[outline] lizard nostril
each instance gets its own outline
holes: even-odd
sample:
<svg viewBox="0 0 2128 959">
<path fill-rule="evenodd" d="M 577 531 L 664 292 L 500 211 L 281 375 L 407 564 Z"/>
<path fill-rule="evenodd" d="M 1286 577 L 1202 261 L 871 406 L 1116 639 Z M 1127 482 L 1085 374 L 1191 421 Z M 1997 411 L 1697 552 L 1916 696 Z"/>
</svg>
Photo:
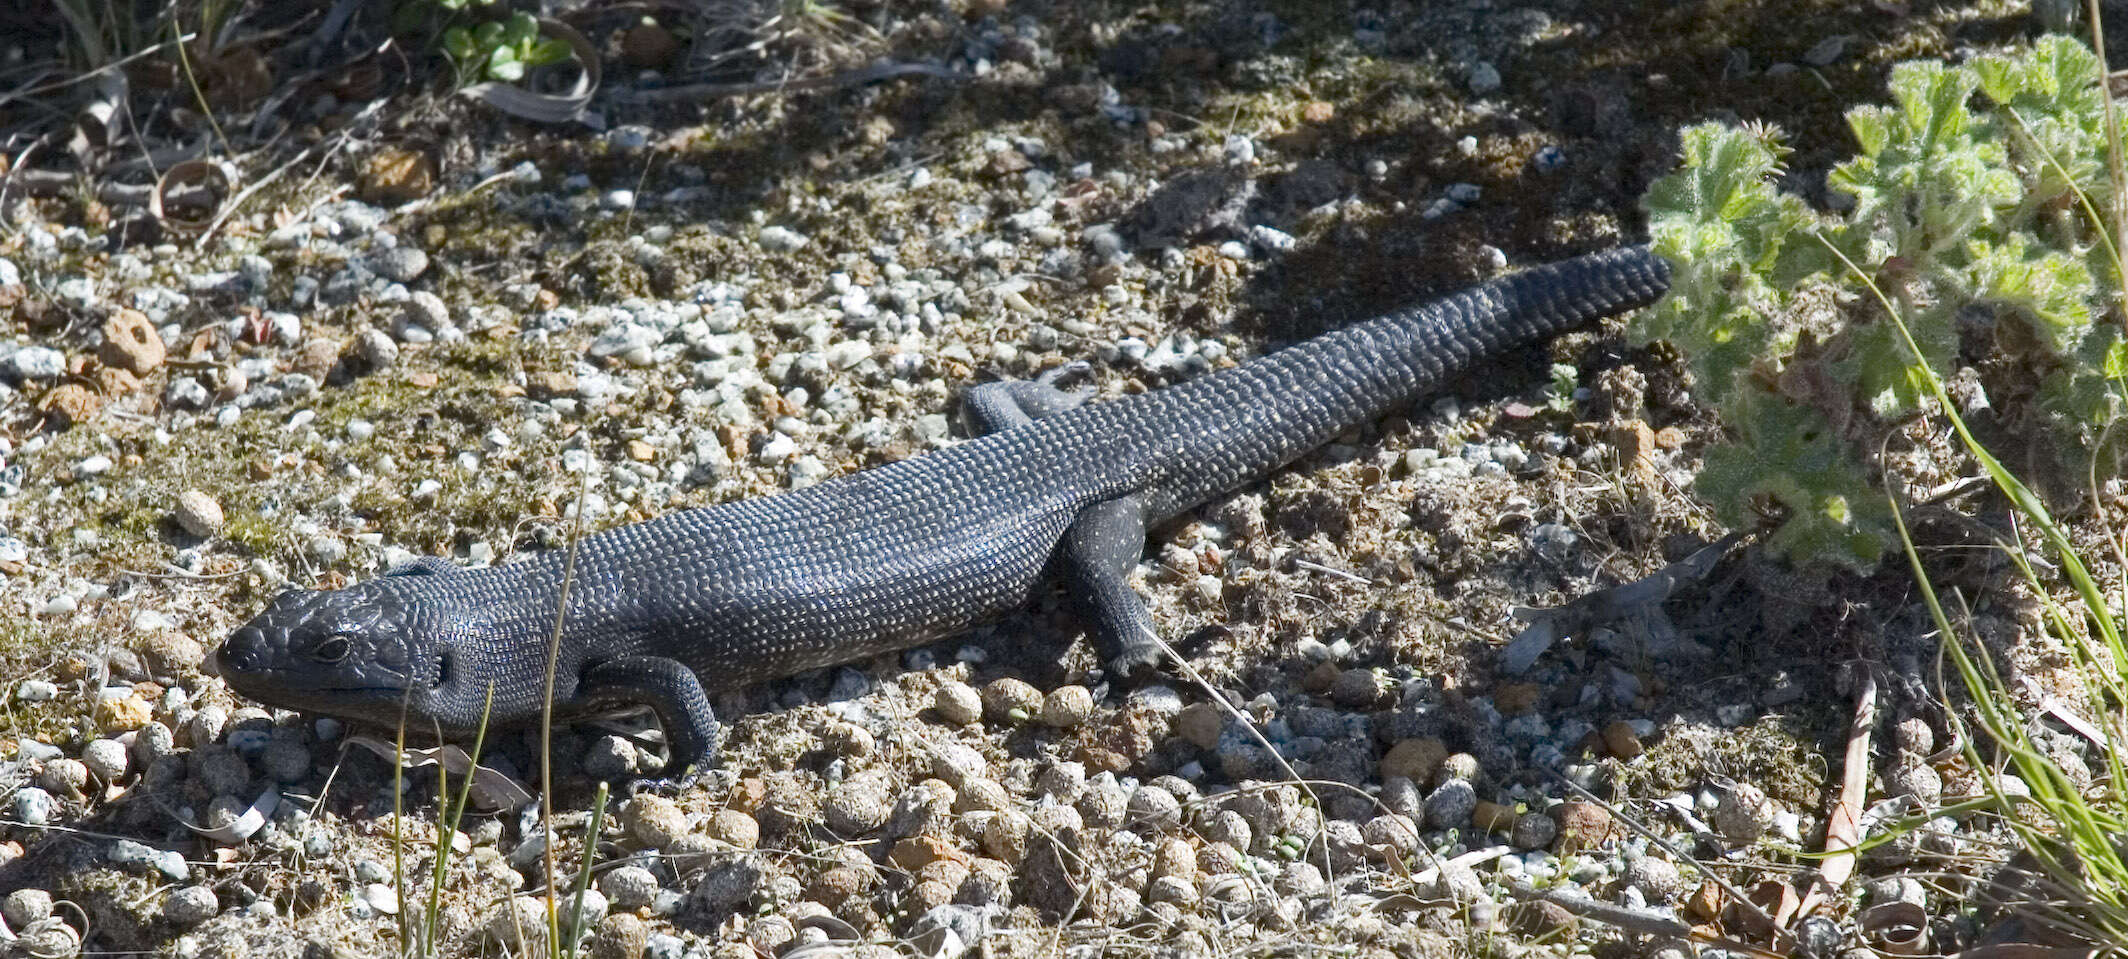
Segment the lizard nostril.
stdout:
<svg viewBox="0 0 2128 959">
<path fill-rule="evenodd" d="M 239 672 L 248 672 L 263 668 L 265 656 L 263 633 L 257 629 L 247 627 L 236 632 L 224 643 L 218 653 L 219 662 L 224 669 Z"/>
</svg>

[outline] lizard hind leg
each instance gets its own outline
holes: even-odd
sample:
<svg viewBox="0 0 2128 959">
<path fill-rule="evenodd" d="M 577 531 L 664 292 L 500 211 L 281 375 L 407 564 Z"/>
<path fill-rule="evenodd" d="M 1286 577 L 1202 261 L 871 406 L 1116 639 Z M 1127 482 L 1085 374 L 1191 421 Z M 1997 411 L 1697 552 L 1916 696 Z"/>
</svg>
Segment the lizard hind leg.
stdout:
<svg viewBox="0 0 2128 959">
<path fill-rule="evenodd" d="M 668 761 L 663 773 L 667 779 L 689 782 L 713 765 L 722 732 L 701 682 L 693 671 L 676 660 L 664 657 L 633 655 L 596 661 L 585 668 L 578 679 L 577 700 L 584 703 L 617 702 L 645 705 L 655 711 L 668 743 Z"/>
<path fill-rule="evenodd" d="M 1142 494 L 1096 503 L 1079 512 L 1059 545 L 1056 560 L 1083 616 L 1087 619 L 1104 664 L 1119 679 L 1156 667 L 1163 656 L 1149 607 L 1129 583 L 1129 576 L 1144 551 L 1147 505 Z"/>
<path fill-rule="evenodd" d="M 1067 391 L 1057 387 L 1059 381 L 1084 375 L 1091 369 L 1090 364 L 1080 361 L 1062 365 L 1043 372 L 1033 380 L 1018 380 L 987 383 L 970 388 L 963 393 L 963 409 L 972 431 L 979 436 L 1023 426 L 1038 419 L 1083 405 L 1092 394 L 1091 386 Z"/>
</svg>

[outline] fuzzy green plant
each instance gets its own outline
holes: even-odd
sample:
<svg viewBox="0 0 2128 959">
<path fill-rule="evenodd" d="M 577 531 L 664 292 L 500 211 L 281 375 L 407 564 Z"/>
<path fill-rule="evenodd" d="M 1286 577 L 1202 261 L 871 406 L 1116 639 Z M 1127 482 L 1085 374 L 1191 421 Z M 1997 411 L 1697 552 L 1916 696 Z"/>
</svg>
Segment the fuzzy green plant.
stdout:
<svg viewBox="0 0 2128 959">
<path fill-rule="evenodd" d="M 1699 125 L 1682 132 L 1682 168 L 1653 185 L 1644 200 L 1655 249 L 1673 264 L 1673 292 L 1638 320 L 1636 339 L 1668 341 L 1684 355 L 1698 395 L 1718 411 L 1728 435 L 1708 449 L 1696 489 L 1734 526 L 1772 520 L 1771 548 L 1799 562 L 1872 569 L 1897 536 L 1878 478 L 1886 437 L 1938 403 L 1921 368 L 1972 371 L 1956 400 L 1990 424 L 1992 445 L 2018 451 L 2031 474 L 2080 479 L 2096 464 L 2117 472 L 2122 456 L 2107 432 L 2128 409 L 2122 384 L 2128 361 L 2117 317 L 2106 320 L 2121 271 L 2100 211 L 2113 202 L 2096 58 L 2075 39 L 2050 35 L 2020 55 L 1980 57 L 1960 66 L 1914 61 L 1893 68 L 1890 106 L 1857 107 L 1846 116 L 1859 150 L 1827 177 L 1846 210 L 1824 213 L 1776 186 L 1785 152 L 1778 131 L 1762 126 Z M 1917 356 L 1846 263 L 1860 264 L 1906 319 Z"/>
</svg>

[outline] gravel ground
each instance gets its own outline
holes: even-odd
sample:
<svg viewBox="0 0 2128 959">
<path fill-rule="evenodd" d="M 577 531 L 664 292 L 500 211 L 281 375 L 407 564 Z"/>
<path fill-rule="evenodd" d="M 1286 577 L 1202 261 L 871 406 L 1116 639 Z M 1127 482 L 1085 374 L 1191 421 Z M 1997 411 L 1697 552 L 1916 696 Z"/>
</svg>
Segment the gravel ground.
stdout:
<svg viewBox="0 0 2128 959">
<path fill-rule="evenodd" d="M 704 789 L 595 804 L 594 781 L 644 768 L 637 741 L 591 726 L 557 732 L 552 839 L 531 810 L 472 809 L 438 865 L 435 767 L 397 775 L 338 722 L 259 709 L 202 672 L 204 653 L 283 585 L 341 586 L 422 554 L 485 565 L 562 543 L 577 501 L 591 529 L 806 484 L 959 442 L 954 398 L 964 386 L 1090 359 L 1100 398 L 1156 388 L 1489 275 L 1637 238 L 1636 196 L 1670 165 L 1678 125 L 1707 118 L 1777 122 L 1796 139 L 1790 177 L 1809 196 L 1847 146 L 1839 111 L 1880 97 L 1890 63 L 2017 44 L 2035 29 L 2027 11 L 2002 3 L 1101 4 L 861 3 L 836 38 L 790 46 L 791 63 L 833 66 L 837 50 L 937 64 L 956 75 L 642 106 L 661 74 L 611 63 L 594 125 L 534 126 L 413 86 L 380 101 L 304 88 L 286 140 L 239 165 L 243 184 L 296 160 L 207 235 L 140 235 L 138 218 L 89 196 L 0 197 L 0 656 L 6 665 L 0 911 L 20 948 L 221 956 L 373 956 L 425 941 L 440 955 L 537 955 L 548 848 L 568 882 L 590 861 L 580 935 L 594 956 L 1055 953 L 1686 956 L 1681 933 L 1769 943 L 1733 895 L 1813 869 L 1855 699 L 1874 681 L 1881 699 L 1872 813 L 1891 816 L 1978 788 L 1945 743 L 1927 624 L 1899 579 L 1794 574 L 1739 549 L 1658 608 L 1543 648 L 1509 610 L 1559 605 L 1683 561 L 1725 534 L 1685 492 L 1711 425 L 1669 356 L 1627 348 L 1616 323 L 1493 361 L 1405 414 L 1364 429 L 1161 532 L 1139 571 L 1159 622 L 1190 668 L 1136 689 L 1088 688 L 1092 660 L 1059 593 L 972 635 L 723 697 L 724 766 Z M 1879 850 L 1799 934 L 1812 955 L 1863 947 L 1864 908 L 1907 903 L 1939 952 L 1975 940 L 1991 919 L 1969 901 L 1982 824 L 1954 821 Z M 503 775 L 537 780 L 537 734 L 498 733 L 482 758 Z M 2008 643 L 2028 615 L 2010 602 L 1975 623 Z"/>
</svg>

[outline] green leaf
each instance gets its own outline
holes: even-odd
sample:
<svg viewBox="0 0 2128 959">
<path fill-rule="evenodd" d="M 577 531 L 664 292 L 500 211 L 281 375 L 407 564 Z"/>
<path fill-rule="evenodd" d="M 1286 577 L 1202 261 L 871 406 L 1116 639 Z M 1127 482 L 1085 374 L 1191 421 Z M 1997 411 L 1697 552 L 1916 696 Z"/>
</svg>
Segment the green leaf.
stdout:
<svg viewBox="0 0 2128 959">
<path fill-rule="evenodd" d="M 2010 59 L 1997 55 L 1985 55 L 1971 59 L 1967 65 L 1974 73 L 1978 81 L 1980 90 L 1993 101 L 1999 104 L 2010 102 L 2022 88 L 2022 78 Z"/>
<path fill-rule="evenodd" d="M 2103 369 L 2104 376 L 2109 379 L 2118 380 L 2128 379 L 2128 341 L 2115 340 L 2107 346 L 2104 354 Z"/>
<path fill-rule="evenodd" d="M 1890 110 L 1880 106 L 1862 106 L 1849 111 L 1846 116 L 1850 129 L 1856 140 L 1863 155 L 1873 157 L 1882 152 L 1890 141 L 1892 135 L 1893 115 Z"/>
<path fill-rule="evenodd" d="M 503 34 L 503 40 L 512 46 L 522 48 L 535 40 L 538 34 L 537 20 L 529 14 L 519 10 L 509 18 Z"/>
<path fill-rule="evenodd" d="M 472 59 L 475 52 L 475 41 L 473 35 L 464 26 L 454 26 L 444 31 L 441 38 L 442 45 L 447 55 L 456 61 L 464 62 Z"/>
<path fill-rule="evenodd" d="M 553 38 L 542 38 L 533 48 L 526 61 L 531 66 L 541 66 L 565 62 L 573 57 L 573 48 L 565 41 Z"/>
<path fill-rule="evenodd" d="M 492 49 L 502 42 L 505 27 L 500 22 L 488 21 L 480 24 L 474 28 L 472 36 L 476 47 L 484 49 Z"/>
<path fill-rule="evenodd" d="M 523 78 L 525 70 L 524 63 L 515 59 L 514 54 L 507 58 L 502 55 L 508 52 L 508 48 L 498 48 L 491 58 L 487 72 L 492 79 L 504 82 L 515 82 Z"/>
</svg>

